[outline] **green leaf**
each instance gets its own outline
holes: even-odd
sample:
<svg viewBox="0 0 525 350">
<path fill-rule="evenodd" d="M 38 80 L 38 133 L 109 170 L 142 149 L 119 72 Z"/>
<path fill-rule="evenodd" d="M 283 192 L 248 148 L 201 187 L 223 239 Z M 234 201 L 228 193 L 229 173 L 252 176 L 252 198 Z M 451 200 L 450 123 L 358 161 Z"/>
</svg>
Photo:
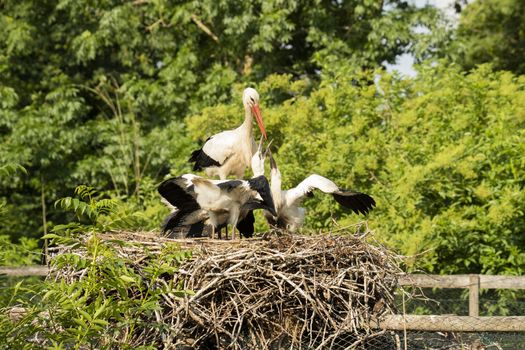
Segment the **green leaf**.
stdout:
<svg viewBox="0 0 525 350">
<path fill-rule="evenodd" d="M 78 312 L 88 321 L 92 321 L 92 318 L 90 314 L 83 310 L 79 309 Z"/>
<path fill-rule="evenodd" d="M 102 326 L 108 326 L 111 324 L 107 321 L 102 319 L 96 319 L 92 322 L 94 323 Z"/>
<path fill-rule="evenodd" d="M 40 238 L 43 240 L 46 239 L 50 239 L 61 238 L 61 236 L 51 233 L 49 233 L 44 235 Z M 58 225 L 54 228 L 59 230 L 62 229 L 57 227 L 59 226 L 64 226 L 62 225 Z"/>
<path fill-rule="evenodd" d="M 76 317 L 72 318 L 74 322 L 80 326 L 85 329 L 89 328 L 88 327 L 87 323 L 83 320 L 79 318 L 74 318 Z"/>
<path fill-rule="evenodd" d="M 125 275 L 121 275 L 120 278 L 122 280 L 128 283 L 136 283 L 135 279 L 129 276 Z"/>
</svg>

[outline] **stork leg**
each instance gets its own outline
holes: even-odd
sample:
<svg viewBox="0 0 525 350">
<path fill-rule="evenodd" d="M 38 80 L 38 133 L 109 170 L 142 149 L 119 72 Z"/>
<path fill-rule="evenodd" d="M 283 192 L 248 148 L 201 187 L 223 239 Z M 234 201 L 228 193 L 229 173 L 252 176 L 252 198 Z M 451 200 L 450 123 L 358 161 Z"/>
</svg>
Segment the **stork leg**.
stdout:
<svg viewBox="0 0 525 350">
<path fill-rule="evenodd" d="M 215 239 L 215 226 L 212 225 L 212 228 L 211 239 Z"/>
<path fill-rule="evenodd" d="M 237 219 L 233 225 L 232 223 L 232 240 L 235 240 L 236 235 Z M 239 232 L 239 240 L 240 238 L 240 230 Z"/>
<path fill-rule="evenodd" d="M 226 236 L 225 238 L 227 241 L 228 237 L 228 233 L 229 235 L 228 230 L 228 225 L 226 224 L 224 228 L 225 232 L 225 236 Z"/>
</svg>

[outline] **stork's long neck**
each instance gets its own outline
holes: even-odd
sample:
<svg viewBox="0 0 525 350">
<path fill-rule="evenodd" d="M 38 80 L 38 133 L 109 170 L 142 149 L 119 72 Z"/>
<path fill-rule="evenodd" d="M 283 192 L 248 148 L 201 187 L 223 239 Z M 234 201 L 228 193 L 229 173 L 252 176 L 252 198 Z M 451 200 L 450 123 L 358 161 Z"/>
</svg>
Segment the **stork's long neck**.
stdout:
<svg viewBox="0 0 525 350">
<path fill-rule="evenodd" d="M 247 166 L 250 166 L 251 158 L 255 151 L 254 147 L 253 136 L 253 118 L 254 118 L 250 109 L 247 105 L 245 108 L 245 120 L 238 129 L 241 136 L 241 143 L 239 146 L 241 147 L 243 156 L 244 162 Z"/>
<path fill-rule="evenodd" d="M 253 115 L 249 107 L 247 106 L 245 106 L 245 117 L 244 121 L 240 127 L 245 133 L 251 136 L 252 135 L 253 123 Z"/>
<path fill-rule="evenodd" d="M 270 188 L 271 192 L 274 202 L 275 208 L 278 214 L 283 205 L 282 201 L 281 176 L 280 171 L 276 168 L 272 168 L 271 171 L 271 179 Z"/>
</svg>

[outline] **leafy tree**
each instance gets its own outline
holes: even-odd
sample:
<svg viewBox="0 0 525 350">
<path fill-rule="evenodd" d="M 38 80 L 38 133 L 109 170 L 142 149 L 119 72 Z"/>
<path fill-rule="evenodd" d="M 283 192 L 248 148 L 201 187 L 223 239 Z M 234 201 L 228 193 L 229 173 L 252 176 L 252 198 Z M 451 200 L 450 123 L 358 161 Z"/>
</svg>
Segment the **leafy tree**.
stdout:
<svg viewBox="0 0 525 350">
<path fill-rule="evenodd" d="M 313 0 L 265 1 L 192 1 L 177 3 L 166 1 L 64 0 L 22 1 L 0 2 L 0 163 L 18 162 L 28 169 L 31 177 L 0 180 L 0 196 L 6 200 L 10 225 L 0 227 L 0 233 L 12 236 L 40 236 L 43 230 L 41 224 L 43 214 L 51 225 L 67 221 L 63 213 L 51 205 L 56 199 L 69 195 L 78 184 L 87 183 L 103 191 L 112 191 L 115 196 L 138 203 L 142 210 L 148 208 L 139 200 L 170 168 L 173 172 L 190 171 L 185 161 L 196 140 L 187 138 L 184 119 L 187 115 L 200 113 L 205 107 L 232 100 L 232 84 L 259 81 L 271 73 L 290 73 L 293 77 L 306 76 L 315 84 L 323 66 L 340 58 L 352 61 L 361 66 L 376 67 L 384 61 L 392 62 L 401 51 L 416 51 L 416 42 L 431 36 L 411 30 L 416 24 L 435 28 L 437 15 L 431 8 L 417 9 L 400 0 L 381 1 L 353 0 L 334 2 Z"/>
<path fill-rule="evenodd" d="M 32 287 L 27 281 L 21 281 L 11 288 L 5 290 L 0 299 L 0 309 L 7 310 L 14 306 L 24 308 L 24 315 L 17 321 L 10 320 L 7 312 L 0 313 L 0 335 L 3 347 L 19 349 L 26 348 L 42 349 L 53 348 L 57 349 L 116 348 L 130 349 L 134 344 L 148 342 L 143 338 L 145 330 L 162 330 L 166 326 L 155 315 L 166 295 L 181 297 L 193 294 L 191 290 L 183 290 L 181 286 L 169 279 L 176 271 L 181 262 L 191 257 L 191 252 L 181 250 L 176 244 L 166 244 L 158 253 L 144 249 L 143 261 L 147 259 L 147 266 L 139 266 L 135 258 L 121 255 L 121 249 L 128 246 L 133 247 L 132 243 L 121 241 L 108 242 L 98 238 L 95 231 L 87 242 L 81 240 L 73 229 L 73 225 L 54 230 L 61 235 L 51 234 L 47 238 L 52 238 L 58 243 L 78 246 L 82 244 L 86 247 L 86 255 L 66 252 L 55 257 L 51 262 L 57 270 L 72 267 L 82 272 L 82 276 L 69 281 L 49 279 Z M 101 209 L 108 203 L 92 202 L 93 205 L 101 204 L 93 212 L 101 213 Z M 147 349 L 159 348 L 164 344 L 152 343 Z M 82 229 L 94 229 L 95 227 L 87 225 Z M 79 193 L 86 194 L 85 188 Z"/>
<path fill-rule="evenodd" d="M 520 0 L 487 0 L 483 1 L 473 1 L 463 10 L 457 34 L 458 41 L 455 45 L 456 58 L 466 69 L 472 69 L 475 65 L 483 63 L 491 63 L 497 69 L 509 70 L 517 74 L 525 74 L 525 3 Z"/>
<path fill-rule="evenodd" d="M 20 237 L 18 244 L 14 244 L 8 235 L 0 235 L 0 266 L 27 265 L 40 261 L 40 252 L 38 248 L 38 244 L 37 239 L 25 237 Z M 26 169 L 17 163 L 10 163 L 0 166 L 0 178 L 8 178 L 21 173 L 27 174 Z M 9 212 L 5 208 L 7 202 L 4 200 L 0 201 L 0 224 L 3 226 L 9 225 L 10 221 L 7 220 Z"/>
<path fill-rule="evenodd" d="M 258 86 L 264 102 L 263 114 L 275 149 L 276 159 L 283 175 L 283 188 L 293 187 L 313 172 L 329 177 L 341 186 L 368 192 L 376 198 L 378 205 L 370 216 L 370 224 L 377 232 L 377 236 L 404 254 L 412 255 L 427 252 L 417 263 L 428 271 L 450 273 L 522 274 L 525 268 L 523 205 L 525 165 L 521 156 L 525 150 L 525 79 L 503 72 L 494 72 L 486 65 L 466 75 L 458 67 L 445 64 L 421 66 L 416 80 L 408 80 L 382 73 L 377 86 L 368 83 L 379 72 L 362 71 L 342 62 L 330 71 L 326 69 L 319 87 L 312 89 L 307 80 L 294 80 L 288 75 L 272 75 Z M 221 125 L 234 124 L 241 112 L 239 102 L 208 108 L 188 119 L 188 129 L 194 139 L 217 132 Z M 353 224 L 359 219 L 353 214 L 345 214 L 330 196 L 319 195 L 305 203 L 308 209 L 307 230 L 330 227 L 335 217 L 342 226 Z M 215 124 L 207 122 L 212 115 L 218 120 Z"/>
</svg>

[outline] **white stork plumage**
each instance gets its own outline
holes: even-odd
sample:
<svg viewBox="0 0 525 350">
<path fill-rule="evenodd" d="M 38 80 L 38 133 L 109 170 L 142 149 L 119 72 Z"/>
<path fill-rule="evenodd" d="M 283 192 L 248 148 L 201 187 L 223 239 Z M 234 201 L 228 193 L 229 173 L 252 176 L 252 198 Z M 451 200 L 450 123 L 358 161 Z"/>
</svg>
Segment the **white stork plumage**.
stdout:
<svg viewBox="0 0 525 350">
<path fill-rule="evenodd" d="M 161 230 L 165 233 L 175 232 L 182 227 L 190 227 L 188 236 L 194 236 L 200 233 L 205 225 L 210 225 L 212 229 L 212 238 L 216 231 L 230 223 L 234 228 L 231 239 L 235 238 L 235 227 L 244 237 L 250 237 L 254 231 L 253 224 L 255 220 L 252 211 L 256 209 L 264 209 L 271 213 L 276 214 L 274 205 L 271 195 L 268 180 L 263 176 L 258 176 L 248 180 L 211 180 L 192 174 L 187 174 L 166 180 L 159 186 L 158 191 L 167 202 L 178 210 L 171 213 L 166 219 Z"/>
<path fill-rule="evenodd" d="M 311 195 L 313 190 L 317 189 L 325 193 L 332 194 L 335 200 L 344 207 L 352 210 L 357 214 L 362 214 L 366 215 L 376 204 L 374 199 L 367 194 L 355 191 L 340 188 L 332 181 L 322 176 L 315 174 L 309 176 L 298 185 L 288 190 L 282 190 L 281 185 L 281 174 L 270 151 L 269 155 L 270 159 L 271 175 L 270 179 L 271 183 L 270 187 L 277 215 L 266 211 L 265 216 L 271 226 L 282 229 L 294 232 L 303 225 L 306 212 L 305 208 L 300 206 L 304 198 Z"/>
<path fill-rule="evenodd" d="M 251 165 L 253 176 L 254 177 L 260 176 L 265 174 L 264 164 L 264 160 L 269 152 L 270 146 L 273 140 L 268 143 L 266 150 L 263 154 L 262 146 L 263 148 L 263 136 L 261 136 L 257 149 L 253 155 L 251 161 Z"/>
<path fill-rule="evenodd" d="M 259 96 L 256 90 L 252 88 L 246 88 L 243 93 L 243 103 L 245 111 L 245 120 L 238 128 L 221 132 L 208 138 L 202 148 L 193 152 L 188 162 L 194 162 L 193 170 L 197 171 L 204 168 L 208 177 L 218 176 L 222 180 L 226 179 L 229 175 L 233 175 L 237 178 L 243 178 L 246 167 L 249 166 L 256 147 L 253 137 L 253 119 L 255 118 L 263 136 L 266 140 L 266 132 L 259 107 Z"/>
</svg>

